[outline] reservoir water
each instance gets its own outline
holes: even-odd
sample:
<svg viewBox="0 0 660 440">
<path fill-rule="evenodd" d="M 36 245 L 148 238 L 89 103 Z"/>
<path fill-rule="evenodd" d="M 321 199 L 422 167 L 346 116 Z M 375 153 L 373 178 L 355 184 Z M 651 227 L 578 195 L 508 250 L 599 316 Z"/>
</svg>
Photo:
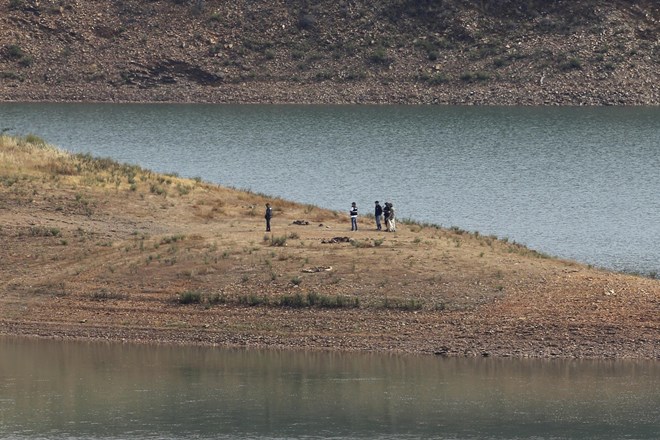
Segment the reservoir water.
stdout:
<svg viewBox="0 0 660 440">
<path fill-rule="evenodd" d="M 656 439 L 660 428 L 660 363 L 652 361 L 612 361 L 471 359 L 309 352 L 254 351 L 188 347 L 161 347 L 124 344 L 81 343 L 5 338 L 0 337 L 0 437 L 6 440 L 61 439 L 409 439 Z"/>
<path fill-rule="evenodd" d="M 375 200 L 394 202 L 399 217 L 474 231 L 522 243 L 541 252 L 615 270 L 657 275 L 660 267 L 660 108 L 554 108 L 381 106 L 174 105 L 59 104 L 0 104 L 0 128 L 15 134 L 36 134 L 64 149 L 136 164 L 158 171 L 171 173 L 345 211 L 355 200 L 363 213 L 371 212 Z"/>
</svg>

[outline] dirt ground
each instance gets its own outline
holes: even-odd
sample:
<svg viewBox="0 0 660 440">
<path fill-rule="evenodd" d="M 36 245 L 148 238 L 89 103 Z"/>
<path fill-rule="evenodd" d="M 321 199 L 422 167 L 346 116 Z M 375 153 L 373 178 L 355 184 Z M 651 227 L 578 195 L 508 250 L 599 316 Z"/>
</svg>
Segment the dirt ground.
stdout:
<svg viewBox="0 0 660 440">
<path fill-rule="evenodd" d="M 660 359 L 660 280 L 598 270 L 570 261 L 554 259 L 504 239 L 409 222 L 397 224 L 396 232 L 375 231 L 373 217 L 360 216 L 360 230 L 352 233 L 346 213 L 230 189 L 85 156 L 71 156 L 33 139 L 1 136 L 0 149 L 0 335 L 154 343 L 389 352 L 461 356 Z M 272 233 L 265 233 L 264 206 L 269 201 L 274 209 Z"/>
</svg>

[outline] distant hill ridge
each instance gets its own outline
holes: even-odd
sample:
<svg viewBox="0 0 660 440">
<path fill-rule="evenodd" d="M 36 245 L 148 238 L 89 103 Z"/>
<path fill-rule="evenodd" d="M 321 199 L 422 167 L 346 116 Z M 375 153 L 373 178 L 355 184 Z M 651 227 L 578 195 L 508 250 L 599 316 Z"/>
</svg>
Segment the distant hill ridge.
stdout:
<svg viewBox="0 0 660 440">
<path fill-rule="evenodd" d="M 1 0 L 0 5 L 0 101 L 136 101 L 298 103 L 412 103 L 435 104 L 570 105 L 658 105 L 660 101 L 660 40 L 659 35 L 660 5 L 657 1 L 469 0 L 292 0 L 280 1 L 239 0 L 231 2 L 216 0 Z"/>
</svg>

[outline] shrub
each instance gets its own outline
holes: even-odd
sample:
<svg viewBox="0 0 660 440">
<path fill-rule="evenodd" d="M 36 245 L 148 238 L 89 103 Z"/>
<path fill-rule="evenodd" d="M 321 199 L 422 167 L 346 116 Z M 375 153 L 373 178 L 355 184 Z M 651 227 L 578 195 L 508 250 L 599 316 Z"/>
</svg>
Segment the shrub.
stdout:
<svg viewBox="0 0 660 440">
<path fill-rule="evenodd" d="M 7 46 L 7 53 L 10 58 L 15 59 L 19 59 L 23 57 L 24 53 L 20 46 L 14 44 L 12 45 Z"/>
<path fill-rule="evenodd" d="M 460 79 L 465 82 L 487 81 L 491 78 L 489 74 L 486 72 L 481 71 L 477 72 L 466 72 L 462 74 L 461 73 Z"/>
<path fill-rule="evenodd" d="M 383 301 L 383 307 L 387 309 L 407 310 L 409 311 L 422 309 L 423 305 L 421 301 L 415 299 L 389 298 L 385 298 Z"/>
<path fill-rule="evenodd" d="M 317 22 L 315 17 L 311 14 L 302 14 L 298 21 L 298 27 L 301 29 L 308 29 L 306 30 L 312 29 L 315 27 Z"/>
<path fill-rule="evenodd" d="M 389 64 L 390 60 L 387 55 L 386 49 L 382 47 L 378 47 L 380 48 L 376 48 L 369 56 L 369 59 L 372 63 L 377 64 Z"/>
<path fill-rule="evenodd" d="M 322 295 L 317 297 L 315 305 L 322 308 L 355 308 L 359 307 L 359 299 L 356 297 L 351 297 L 340 295 L 336 296 Z"/>
<path fill-rule="evenodd" d="M 126 293 L 118 292 L 111 292 L 104 289 L 100 289 L 100 290 L 90 293 L 90 299 L 95 300 L 101 301 L 108 300 L 120 300 L 128 298 L 128 296 Z"/>
<path fill-rule="evenodd" d="M 354 247 L 359 248 L 367 248 L 372 246 L 370 242 L 369 242 L 367 238 L 365 241 L 354 240 L 350 240 L 350 244 Z"/>
<path fill-rule="evenodd" d="M 166 190 L 163 188 L 157 185 L 152 183 L 150 186 L 150 192 L 153 194 L 159 195 L 163 195 L 166 194 Z"/>
<path fill-rule="evenodd" d="M 178 241 L 180 241 L 185 239 L 185 235 L 179 234 L 175 235 L 174 235 L 167 237 L 165 237 L 161 239 L 160 244 L 166 244 L 175 243 Z"/>
<path fill-rule="evenodd" d="M 267 304 L 267 300 L 265 297 L 261 297 L 255 294 L 251 294 L 249 295 L 244 295 L 240 297 L 239 296 L 238 303 L 242 305 L 253 306 L 263 305 L 262 304 Z"/>
<path fill-rule="evenodd" d="M 46 141 L 42 138 L 36 135 L 32 134 L 28 134 L 23 138 L 26 143 L 34 145 L 40 147 L 45 147 L 46 145 Z"/>
<path fill-rule="evenodd" d="M 308 300 L 308 297 L 300 293 L 297 293 L 293 295 L 285 295 L 281 298 L 279 303 L 281 306 L 288 307 L 297 308 L 308 307 L 310 304 Z"/>
<path fill-rule="evenodd" d="M 499 57 L 495 59 L 494 58 L 493 63 L 494 67 L 498 68 L 503 67 L 509 64 L 507 60 L 503 58 Z"/>
<path fill-rule="evenodd" d="M 297 49 L 295 49 L 291 51 L 291 56 L 293 60 L 300 60 L 304 59 L 305 55 L 305 51 Z"/>
<path fill-rule="evenodd" d="M 211 305 L 218 304 L 222 304 L 226 303 L 227 300 L 225 296 L 218 293 L 209 296 L 208 299 L 208 303 Z"/>
<path fill-rule="evenodd" d="M 429 84 L 433 85 L 437 85 L 449 82 L 449 79 L 446 74 L 438 72 L 431 76 L 426 80 Z"/>
<path fill-rule="evenodd" d="M 271 246 L 286 246 L 287 236 L 283 236 L 277 237 L 273 236 L 272 238 L 271 236 Z"/>
<path fill-rule="evenodd" d="M 54 227 L 50 228 L 42 226 L 33 226 L 29 228 L 29 235 L 37 237 L 51 237 L 51 236 L 55 237 L 60 236 L 61 233 L 59 229 Z"/>
<path fill-rule="evenodd" d="M 24 55 L 24 56 L 20 58 L 19 63 L 22 66 L 27 67 L 33 64 L 34 60 L 32 56 Z"/>
<path fill-rule="evenodd" d="M 179 295 L 178 300 L 179 304 L 197 304 L 201 303 L 202 297 L 201 293 L 197 291 L 186 291 Z"/>
<path fill-rule="evenodd" d="M 579 70 L 582 69 L 582 63 L 580 59 L 575 57 L 573 57 L 560 63 L 559 67 L 563 71 Z"/>
<path fill-rule="evenodd" d="M 359 70 L 357 71 L 348 71 L 345 75 L 345 79 L 349 81 L 356 80 L 361 80 L 365 79 L 367 75 L 364 71 Z"/>
<path fill-rule="evenodd" d="M 24 77 L 21 75 L 14 72 L 11 72 L 3 71 L 1 72 L 0 73 L 0 79 L 7 79 L 23 81 Z"/>
<path fill-rule="evenodd" d="M 359 307 L 359 298 L 340 295 L 336 296 L 328 295 L 321 295 L 315 292 L 310 292 L 307 296 L 308 305 L 323 308 L 355 308 Z"/>
</svg>

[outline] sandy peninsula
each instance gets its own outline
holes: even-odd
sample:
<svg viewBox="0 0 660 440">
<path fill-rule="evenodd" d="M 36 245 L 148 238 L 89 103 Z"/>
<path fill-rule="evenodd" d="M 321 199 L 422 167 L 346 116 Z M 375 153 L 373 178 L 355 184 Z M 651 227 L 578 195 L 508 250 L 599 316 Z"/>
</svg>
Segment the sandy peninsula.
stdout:
<svg viewBox="0 0 660 440">
<path fill-rule="evenodd" d="M 1 136 L 0 145 L 0 334 L 60 339 L 217 346 L 386 352 L 436 355 L 553 358 L 660 358 L 660 280 L 598 270 L 575 262 L 552 258 L 507 240 L 466 231 L 410 222 L 398 223 L 396 232 L 376 231 L 371 217 L 360 217 L 360 231 L 351 232 L 348 214 L 253 193 L 238 191 L 195 180 L 159 174 L 135 166 L 60 151 L 35 137 Z M 264 206 L 268 201 L 274 208 L 271 233 L 265 233 Z"/>
</svg>

